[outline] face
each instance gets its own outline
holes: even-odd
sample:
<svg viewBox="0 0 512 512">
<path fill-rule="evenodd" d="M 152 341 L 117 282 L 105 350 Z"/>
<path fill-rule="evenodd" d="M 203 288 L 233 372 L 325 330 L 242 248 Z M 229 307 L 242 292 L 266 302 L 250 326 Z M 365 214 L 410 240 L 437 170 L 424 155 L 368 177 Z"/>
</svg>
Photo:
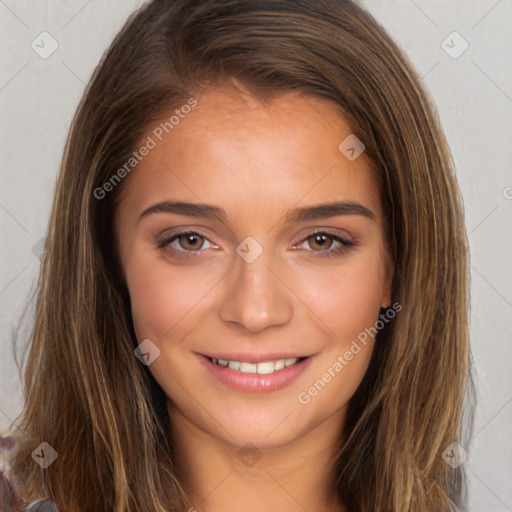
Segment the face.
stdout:
<svg viewBox="0 0 512 512">
<path fill-rule="evenodd" d="M 116 212 L 115 228 L 138 341 L 149 340 L 150 354 L 159 355 L 147 366 L 167 396 L 171 421 L 238 447 L 250 442 L 259 447 L 280 446 L 309 434 L 334 417 L 341 423 L 346 405 L 361 381 L 373 350 L 373 338 L 362 335 L 378 321 L 380 308 L 390 304 L 391 270 L 385 262 L 381 207 L 376 179 L 364 152 L 353 161 L 337 148 L 352 130 L 330 101 L 288 93 L 275 99 L 269 107 L 231 86 L 205 89 L 195 105 L 160 141 L 151 128 L 147 133 L 156 143 L 128 178 Z"/>
</svg>

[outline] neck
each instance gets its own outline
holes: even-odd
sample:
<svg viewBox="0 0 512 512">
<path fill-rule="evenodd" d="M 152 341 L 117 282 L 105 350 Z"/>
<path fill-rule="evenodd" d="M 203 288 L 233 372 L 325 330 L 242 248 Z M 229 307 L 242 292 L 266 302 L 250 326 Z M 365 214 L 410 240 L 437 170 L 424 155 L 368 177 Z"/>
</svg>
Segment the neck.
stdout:
<svg viewBox="0 0 512 512">
<path fill-rule="evenodd" d="M 168 404 L 178 476 L 189 496 L 195 509 L 199 512 L 240 512 L 282 511 L 299 512 L 314 510 L 318 512 L 346 512 L 345 508 L 330 491 L 334 472 L 335 457 L 339 447 L 340 432 L 345 410 L 339 411 L 307 434 L 280 446 L 273 446 L 268 441 L 263 449 L 250 443 L 235 442 L 217 437 L 193 424 L 176 408 Z"/>
</svg>

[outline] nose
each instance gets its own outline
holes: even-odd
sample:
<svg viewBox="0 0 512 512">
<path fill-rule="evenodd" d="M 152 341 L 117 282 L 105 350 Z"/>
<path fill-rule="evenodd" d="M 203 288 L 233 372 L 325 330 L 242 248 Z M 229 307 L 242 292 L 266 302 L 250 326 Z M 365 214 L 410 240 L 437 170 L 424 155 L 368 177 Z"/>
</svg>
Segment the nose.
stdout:
<svg viewBox="0 0 512 512">
<path fill-rule="evenodd" d="M 225 294 L 220 308 L 220 315 L 223 321 L 235 324 L 251 332 L 259 332 L 268 327 L 283 325 L 289 322 L 293 314 L 293 294 L 286 285 L 286 279 L 280 273 L 270 250 L 264 250 L 254 261 L 248 262 L 236 254 L 233 269 L 226 275 L 227 283 L 224 289 Z"/>
</svg>

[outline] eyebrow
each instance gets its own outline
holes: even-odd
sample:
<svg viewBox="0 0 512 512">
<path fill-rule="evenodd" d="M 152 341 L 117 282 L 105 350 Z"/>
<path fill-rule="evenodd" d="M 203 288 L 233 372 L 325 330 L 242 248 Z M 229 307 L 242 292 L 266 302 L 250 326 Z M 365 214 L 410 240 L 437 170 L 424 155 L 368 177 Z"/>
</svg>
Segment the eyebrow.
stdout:
<svg viewBox="0 0 512 512">
<path fill-rule="evenodd" d="M 370 219 L 376 222 L 376 215 L 368 208 L 359 203 L 342 201 L 335 201 L 302 208 L 297 208 L 288 212 L 285 217 L 286 221 L 290 223 L 326 218 L 344 215 L 359 215 Z M 149 207 L 143 211 L 139 219 L 152 214 L 161 213 L 171 213 L 206 219 L 217 220 L 226 224 L 228 217 L 226 211 L 222 208 L 212 205 L 179 201 L 165 201 Z"/>
</svg>

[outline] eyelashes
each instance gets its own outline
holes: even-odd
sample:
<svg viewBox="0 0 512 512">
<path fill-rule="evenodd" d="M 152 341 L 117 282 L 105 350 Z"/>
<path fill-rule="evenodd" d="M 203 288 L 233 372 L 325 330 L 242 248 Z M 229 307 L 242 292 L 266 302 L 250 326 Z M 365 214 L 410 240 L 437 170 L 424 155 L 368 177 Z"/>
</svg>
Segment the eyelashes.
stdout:
<svg viewBox="0 0 512 512">
<path fill-rule="evenodd" d="M 317 239 L 325 241 L 326 238 L 332 240 L 332 242 L 327 249 L 329 250 L 311 251 L 323 257 L 330 257 L 341 256 L 348 252 L 351 249 L 355 247 L 355 243 L 352 241 L 331 233 L 319 230 L 309 234 L 306 238 L 302 239 L 301 243 L 307 242 L 310 238 Z M 335 243 L 339 244 L 333 249 L 330 248 L 336 245 Z M 316 244 L 319 240 L 315 240 Z"/>
<path fill-rule="evenodd" d="M 158 239 L 157 240 L 157 247 L 160 249 L 166 249 L 171 247 L 172 252 L 183 253 L 185 254 L 184 257 L 191 257 L 187 253 L 199 253 L 202 248 L 202 243 L 199 248 L 193 248 L 190 252 L 183 248 L 179 249 L 174 245 L 174 242 L 179 242 L 180 238 L 184 237 L 188 237 L 188 244 L 190 241 L 190 239 L 203 239 L 209 241 L 207 237 L 196 231 L 192 231 L 188 230 L 175 233 L 172 235 L 164 236 Z"/>
<path fill-rule="evenodd" d="M 189 230 L 185 230 L 168 235 L 160 236 L 156 241 L 157 248 L 164 250 L 179 258 L 191 258 L 200 256 L 204 250 L 212 247 L 219 248 L 214 244 L 212 244 L 206 236 L 197 231 Z M 319 257 L 328 258 L 345 256 L 344 255 L 356 246 L 355 242 L 326 231 L 318 230 L 308 234 L 297 244 L 300 246 L 306 242 L 310 247 L 309 251 Z M 314 244 L 320 244 L 320 250 L 314 250 L 308 242 L 311 238 Z M 185 248 L 180 244 L 180 240 L 187 244 L 194 246 L 189 250 Z M 203 247 L 205 241 L 209 243 L 209 247 Z"/>
</svg>

